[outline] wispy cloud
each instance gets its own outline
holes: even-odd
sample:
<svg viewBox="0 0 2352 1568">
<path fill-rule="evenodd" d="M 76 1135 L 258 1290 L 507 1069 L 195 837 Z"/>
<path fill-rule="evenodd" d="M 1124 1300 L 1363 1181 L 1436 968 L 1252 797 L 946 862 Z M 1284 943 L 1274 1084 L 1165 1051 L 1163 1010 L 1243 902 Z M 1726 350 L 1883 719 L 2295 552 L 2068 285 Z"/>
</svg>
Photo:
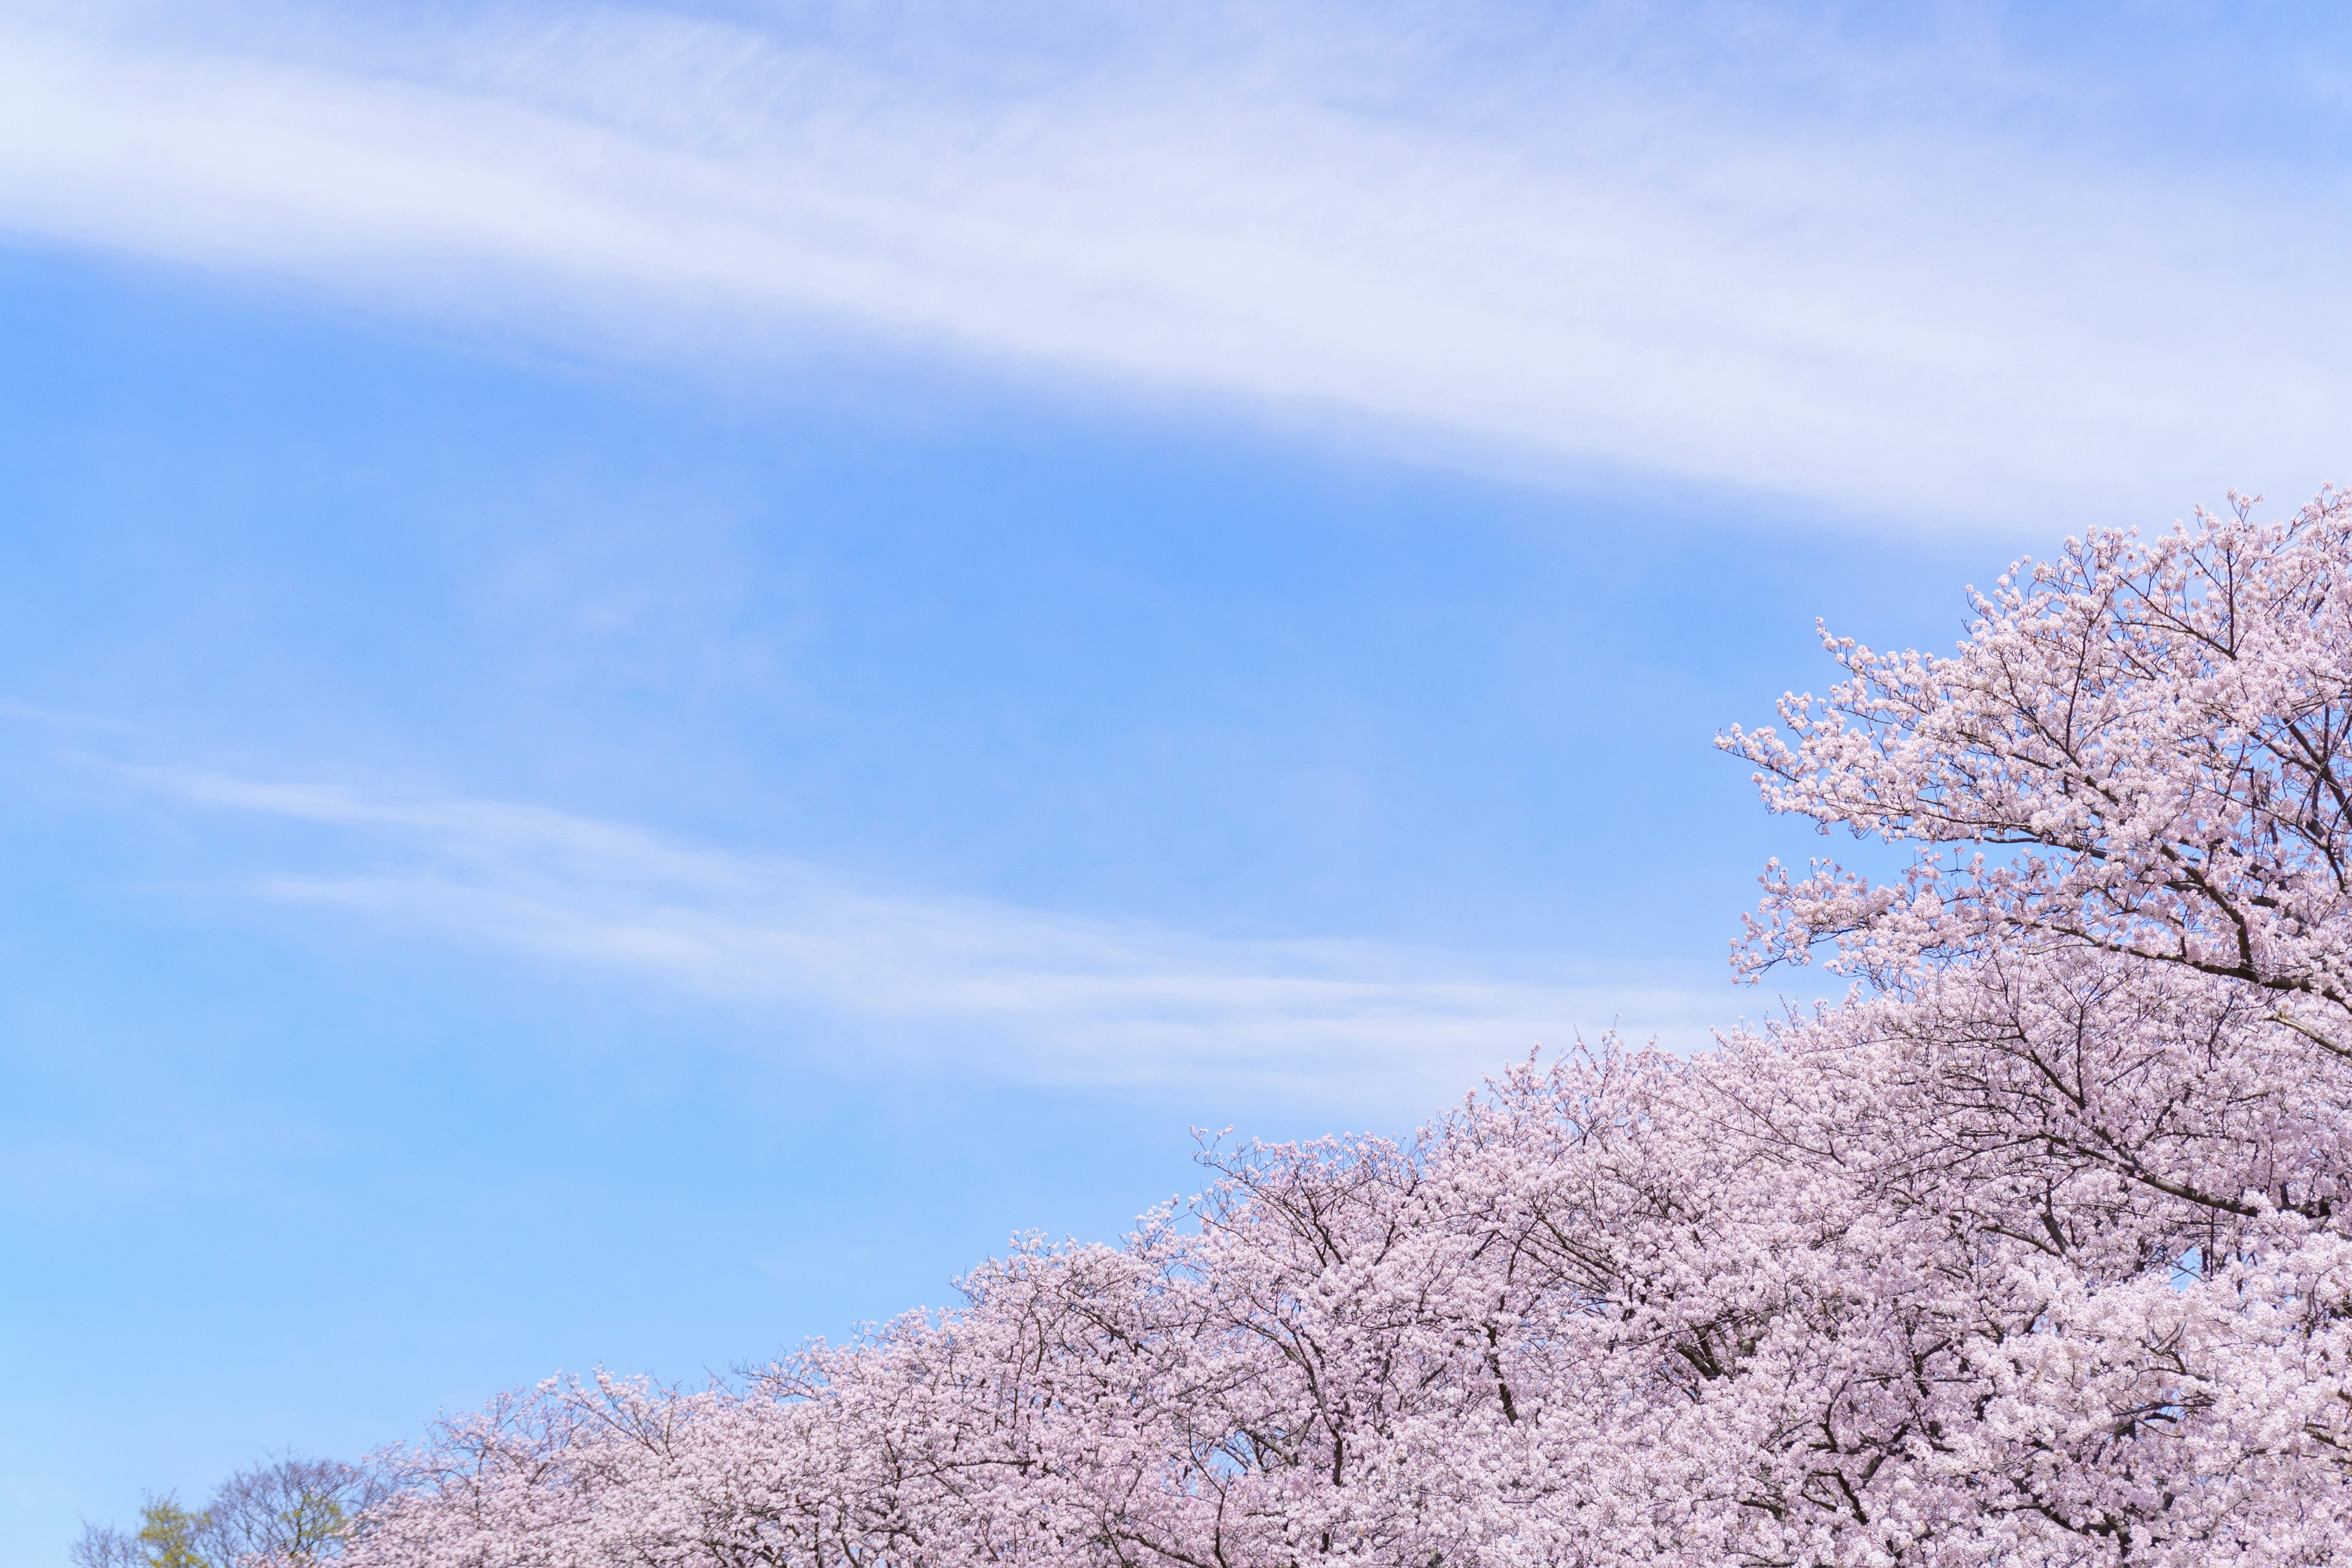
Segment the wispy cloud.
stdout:
<svg viewBox="0 0 2352 1568">
<path fill-rule="evenodd" d="M 1207 1077 L 1319 1100 L 1412 1101 L 1459 1089 L 1540 1042 L 1556 1047 L 1621 1026 L 1630 1035 L 1695 1047 L 1728 1017 L 1726 991 L 1662 973 L 1561 979 L 1525 962 L 1506 968 L 1444 953 L 1359 942 L 1219 940 L 1137 921 L 1076 918 L 976 899 L 866 886 L 799 861 L 698 848 L 635 828 L 543 808 L 424 794 L 149 770 L 145 784 L 194 805 L 313 824 L 332 831 L 328 870 L 264 872 L 238 884 L 247 894 L 530 953 L 761 1008 L 780 1006 L 839 1017 L 866 1039 L 898 1039 L 911 1052 L 950 1038 L 965 1069 L 1030 1079 L 1126 1086 Z"/>
<path fill-rule="evenodd" d="M 815 331 L 1273 411 L 1434 456 L 1539 474 L 1612 468 L 1805 497 L 1853 513 L 1990 518 L 2102 496 L 2173 510 L 2226 479 L 2291 489 L 2316 479 L 2352 389 L 2335 271 L 2346 220 L 2292 171 L 2168 165 L 2037 144 L 2031 114 L 1950 116 L 1949 59 L 1853 57 L 1832 43 L 1701 16 L 1712 53 L 1567 17 L 1517 33 L 1476 7 L 1431 14 L 1362 7 L 985 7 L 986 26 L 952 8 L 904 5 L 728 22 L 625 7 L 511 8 L 467 22 L 315 11 L 300 28 L 236 7 L 20 4 L 0 20 L 0 223 L 20 233 L 278 277 L 396 308 L 499 320 L 639 354 L 789 353 Z M 2046 109 L 2059 86 L 1971 81 Z"/>
</svg>

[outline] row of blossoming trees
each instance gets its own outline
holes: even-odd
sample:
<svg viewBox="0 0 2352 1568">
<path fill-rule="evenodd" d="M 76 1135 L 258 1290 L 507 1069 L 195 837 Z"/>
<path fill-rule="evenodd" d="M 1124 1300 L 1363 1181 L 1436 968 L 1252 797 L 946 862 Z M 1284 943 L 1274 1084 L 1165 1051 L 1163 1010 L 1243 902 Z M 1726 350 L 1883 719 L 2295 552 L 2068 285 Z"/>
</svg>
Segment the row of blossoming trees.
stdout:
<svg viewBox="0 0 2352 1568">
<path fill-rule="evenodd" d="M 1654 1563 L 2321 1563 L 2352 1552 L 2352 498 L 2329 492 L 2286 522 L 2255 522 L 2244 508 L 2152 542 L 2103 533 L 2000 581 L 1954 656 L 1888 655 L 1830 638 L 1844 677 L 1827 700 L 1788 699 L 1781 730 L 1730 731 L 1722 744 L 1754 763 L 1769 805 L 1897 845 L 1908 864 L 1893 880 L 1773 868 L 1742 960 L 1755 967 L 1824 955 L 1854 981 L 1848 1002 L 1736 1036 L 1695 1060 L 1610 1045 L 1517 1070 L 1405 1145 L 1367 1137 L 1213 1155 L 1213 1184 L 1190 1206 L 1149 1215 L 1122 1246 L 1025 1247 L 964 1280 L 966 1304 L 695 1391 L 598 1377 L 502 1399 L 397 1458 L 399 1488 L 352 1543 L 351 1568 L 572 1568 L 576 1565 L 1275 1568 L 1341 1561 L 1422 1568 Z"/>
</svg>

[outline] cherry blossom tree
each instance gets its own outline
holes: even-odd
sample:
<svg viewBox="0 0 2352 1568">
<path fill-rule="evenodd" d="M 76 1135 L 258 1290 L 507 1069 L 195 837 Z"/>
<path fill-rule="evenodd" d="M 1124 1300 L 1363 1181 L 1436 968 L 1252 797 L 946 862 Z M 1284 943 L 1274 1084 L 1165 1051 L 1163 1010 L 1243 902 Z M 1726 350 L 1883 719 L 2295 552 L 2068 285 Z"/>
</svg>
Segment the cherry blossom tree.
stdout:
<svg viewBox="0 0 2352 1568">
<path fill-rule="evenodd" d="M 2244 982 L 2277 997 L 2282 1021 L 2340 1055 L 2352 1003 L 2352 494 L 2328 490 L 2284 523 L 2254 523 L 2250 502 L 2148 543 L 2115 531 L 2068 543 L 2057 561 L 2012 568 L 1991 595 L 1971 595 L 1977 620 L 1957 655 L 1882 654 L 1824 631 L 1824 646 L 1848 674 L 1825 702 L 1791 696 L 1780 707 L 1795 744 L 1770 731 L 1728 731 L 1722 742 L 1759 765 L 1768 805 L 1915 848 L 1905 877 L 1876 888 L 1823 860 L 1799 879 L 1774 871 L 1746 962 L 1799 961 L 1826 940 L 1848 967 L 1877 978 L 1923 959 L 1987 953 L 2021 938 L 2080 944 Z"/>
<path fill-rule="evenodd" d="M 795 1568 L 1301 1568 L 1342 1562 L 1423 1568 L 1661 1564 L 2326 1564 L 2352 1559 L 2352 500 L 2330 491 L 2284 522 L 2257 523 L 2248 504 L 2152 542 L 2103 532 L 2005 576 L 1953 655 L 1885 654 L 1826 638 L 1845 676 L 1826 700 L 1789 698 L 1779 731 L 1728 731 L 1772 806 L 1905 847 L 1909 862 L 1882 884 L 1822 861 L 1800 877 L 1771 869 L 1740 961 L 1752 972 L 1826 951 L 1857 989 L 1685 1059 L 1612 1041 L 1512 1068 L 1415 1138 L 1209 1149 L 1207 1190 L 1109 1247 L 1024 1243 L 962 1281 L 963 1301 L 701 1388 L 560 1378 L 444 1425 L 429 1443 L 386 1458 L 398 1484 L 353 1537 L 352 1568 L 523 1568 L 609 1564 Z"/>
</svg>

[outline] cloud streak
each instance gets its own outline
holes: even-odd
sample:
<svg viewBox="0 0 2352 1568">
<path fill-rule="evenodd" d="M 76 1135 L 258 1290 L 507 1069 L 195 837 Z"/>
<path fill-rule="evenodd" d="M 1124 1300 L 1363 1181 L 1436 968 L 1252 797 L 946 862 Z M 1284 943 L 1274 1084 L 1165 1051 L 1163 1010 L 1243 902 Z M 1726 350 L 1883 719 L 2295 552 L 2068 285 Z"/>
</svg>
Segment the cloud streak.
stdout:
<svg viewBox="0 0 2352 1568">
<path fill-rule="evenodd" d="M 1559 1046 L 1612 1028 L 1691 1048 L 1728 1018 L 1724 992 L 1662 974 L 1561 981 L 1522 963 L 1515 973 L 1447 954 L 1360 942 L 1215 940 L 1139 921 L 1077 918 L 977 899 L 868 887 L 796 860 L 718 851 L 547 808 L 429 795 L 150 770 L 145 784 L 191 804 L 328 829 L 330 870 L 268 872 L 242 884 L 248 894 L 700 994 L 756 1011 L 780 1008 L 835 1019 L 860 1039 L 896 1042 L 903 1054 L 936 1053 L 982 1075 L 1118 1088 L 1211 1079 L 1308 1100 L 1414 1103 L 1460 1089 L 1539 1042 Z"/>
<path fill-rule="evenodd" d="M 2331 271 L 2345 226 L 2286 170 L 2209 170 L 2057 150 L 1932 111 L 1949 61 L 1862 58 L 1814 38 L 1738 39 L 1792 83 L 1580 21 L 1549 24 L 1538 48 L 1473 8 L 1439 30 L 1417 15 L 1295 5 L 1164 14 L 994 8 L 985 35 L 947 10 L 904 5 L 747 24 L 616 7 L 432 23 L 343 11 L 298 35 L 232 7 L 0 10 L 0 223 L 23 235 L 271 277 L 399 310 L 499 322 L 633 355 L 769 359 L 848 339 L 1318 425 L 1412 454 L 1542 477 L 1629 473 L 1792 496 L 1843 511 L 2015 522 L 2018 510 L 2115 496 L 2171 510 L 2225 479 L 2302 487 L 2340 441 L 2352 384 Z M 2292 228 L 2294 247 L 2213 242 Z M 1996 81 L 2031 110 L 2055 91 Z"/>
</svg>

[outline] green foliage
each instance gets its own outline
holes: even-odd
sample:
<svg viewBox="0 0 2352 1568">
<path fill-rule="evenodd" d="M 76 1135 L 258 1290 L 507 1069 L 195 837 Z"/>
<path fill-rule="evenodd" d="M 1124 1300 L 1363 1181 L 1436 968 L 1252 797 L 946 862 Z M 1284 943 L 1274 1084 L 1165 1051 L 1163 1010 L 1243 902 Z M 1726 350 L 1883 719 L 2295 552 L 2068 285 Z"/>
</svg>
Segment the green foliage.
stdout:
<svg viewBox="0 0 2352 1568">
<path fill-rule="evenodd" d="M 203 1510 L 185 1509 L 172 1492 L 146 1498 L 135 1532 L 98 1525 L 89 1526 L 69 1554 L 76 1568 L 236 1568 L 238 1563 L 268 1563 L 273 1568 L 322 1568 L 338 1555 L 362 1512 L 375 1494 L 373 1480 L 360 1468 L 336 1461 L 289 1457 L 236 1472 L 220 1486 Z"/>
<path fill-rule="evenodd" d="M 200 1544 L 211 1521 L 205 1511 L 192 1512 L 179 1506 L 174 1496 L 167 1493 L 162 1498 L 150 1498 L 142 1508 L 136 1539 L 144 1549 L 147 1561 L 154 1568 L 213 1568 Z"/>
</svg>

